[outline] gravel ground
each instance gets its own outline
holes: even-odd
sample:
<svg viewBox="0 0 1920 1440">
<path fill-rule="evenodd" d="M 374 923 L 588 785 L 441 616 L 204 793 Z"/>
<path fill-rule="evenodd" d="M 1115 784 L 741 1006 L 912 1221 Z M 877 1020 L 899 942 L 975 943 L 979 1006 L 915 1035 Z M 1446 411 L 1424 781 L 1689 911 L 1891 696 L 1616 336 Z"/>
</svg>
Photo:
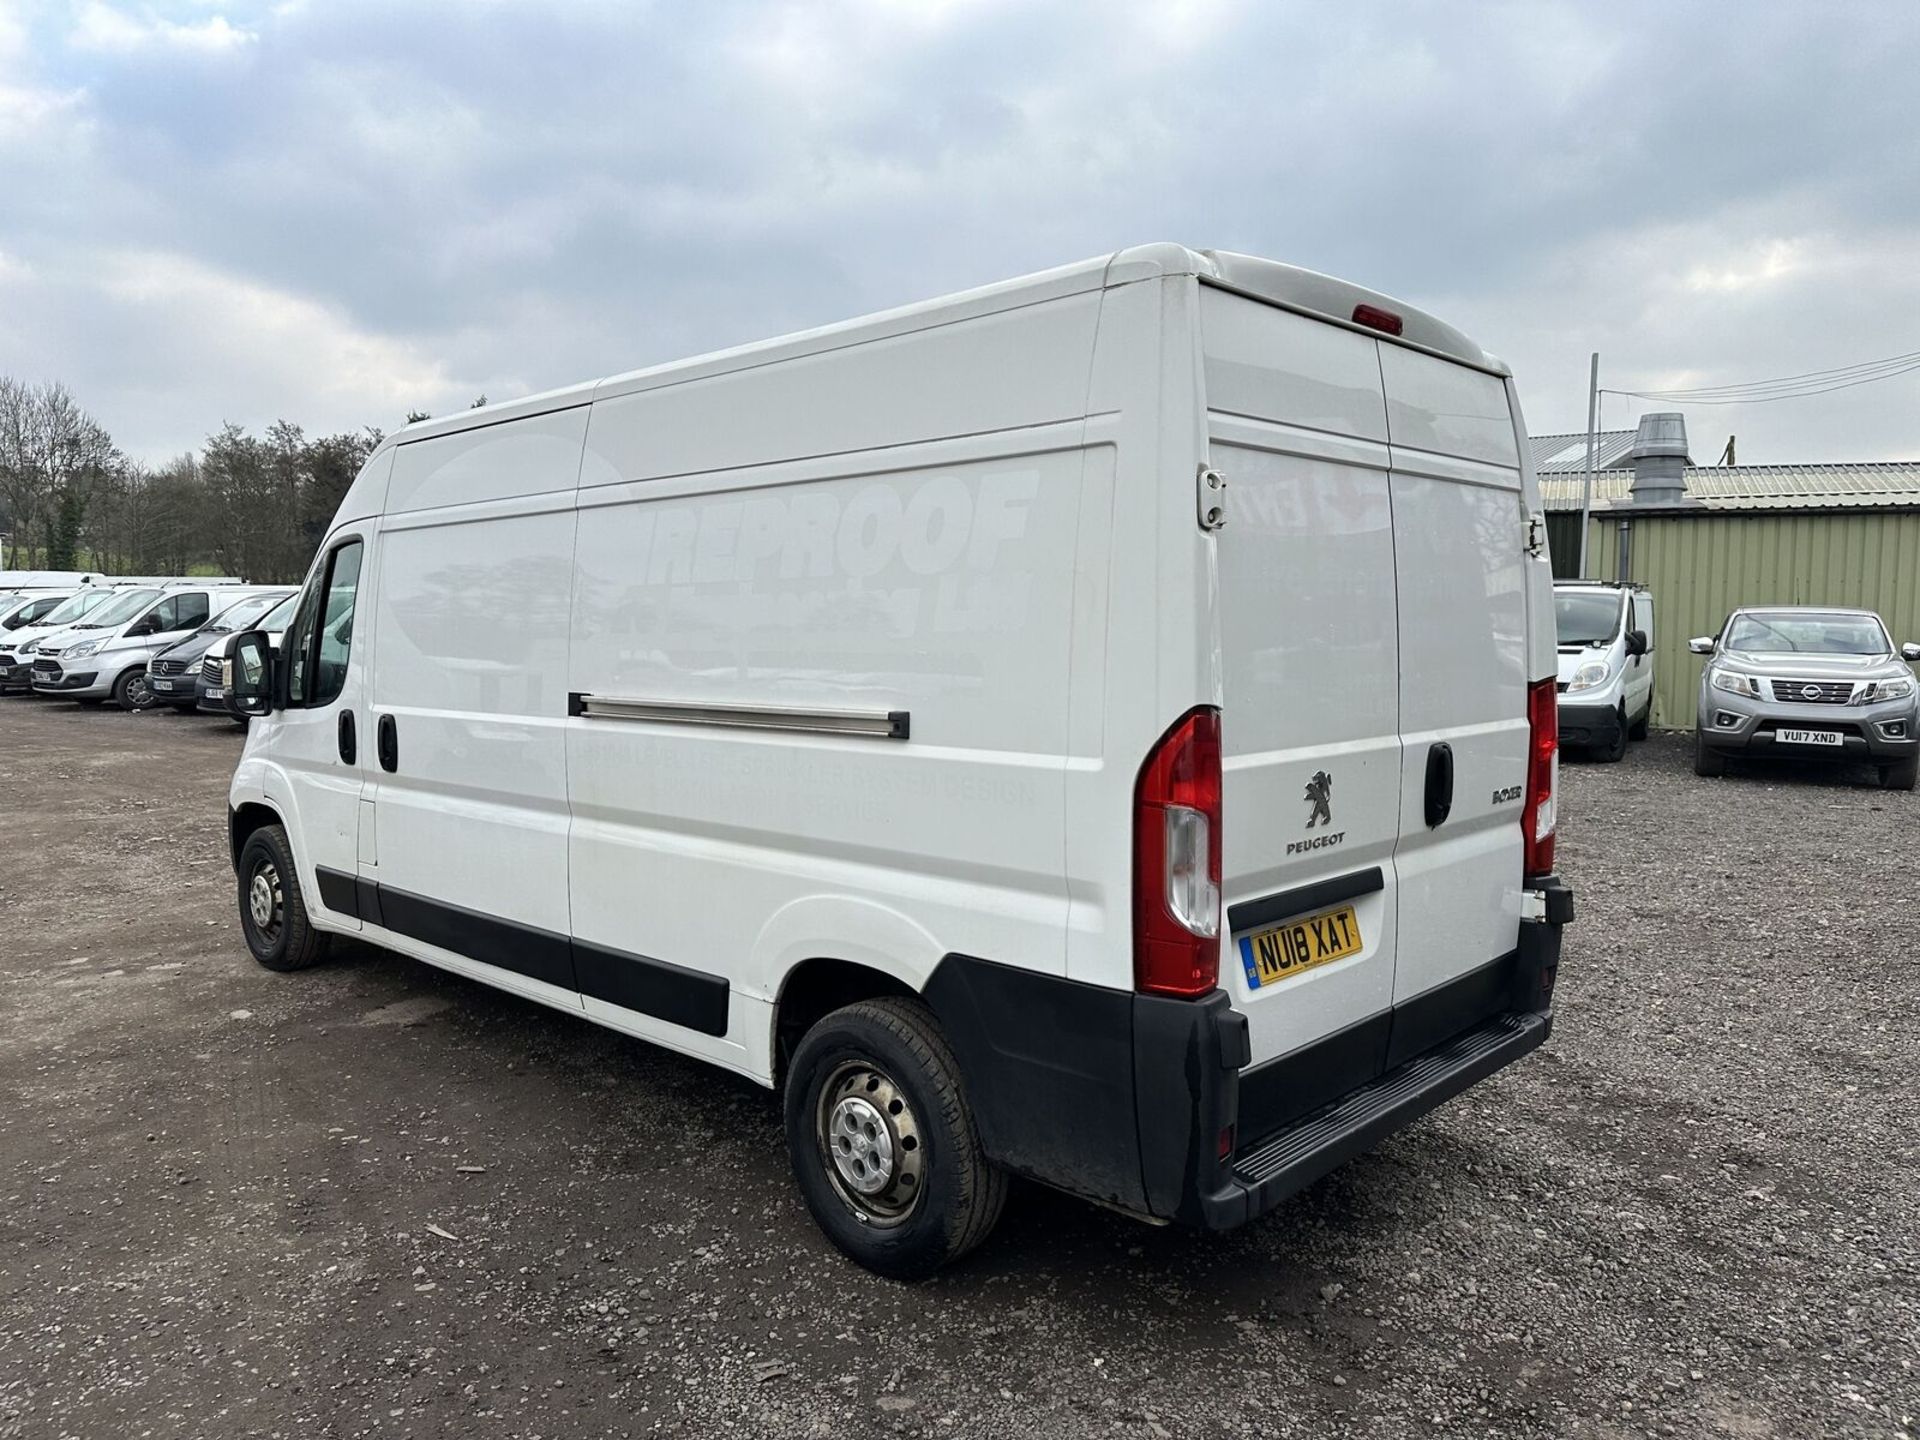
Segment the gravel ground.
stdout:
<svg viewBox="0 0 1920 1440">
<path fill-rule="evenodd" d="M 694 1436 L 1912 1436 L 1920 1426 L 1919 983 L 1912 845 L 1920 803 L 1817 771 L 1696 780 L 1682 741 L 1656 737 L 1619 766 L 1565 767 L 1562 856 L 1581 908 L 1564 957 L 1558 1027 L 1550 1045 L 1242 1232 L 1218 1238 L 1154 1229 L 1033 1188 L 1018 1191 L 994 1240 L 962 1268 L 917 1289 L 882 1282 L 841 1262 L 809 1223 L 786 1171 L 775 1099 L 743 1082 L 363 945 L 304 975 L 276 976 L 253 965 L 239 940 L 222 830 L 224 789 L 240 741 L 221 721 L 0 701 L 0 987 L 0 1437 Z"/>
</svg>

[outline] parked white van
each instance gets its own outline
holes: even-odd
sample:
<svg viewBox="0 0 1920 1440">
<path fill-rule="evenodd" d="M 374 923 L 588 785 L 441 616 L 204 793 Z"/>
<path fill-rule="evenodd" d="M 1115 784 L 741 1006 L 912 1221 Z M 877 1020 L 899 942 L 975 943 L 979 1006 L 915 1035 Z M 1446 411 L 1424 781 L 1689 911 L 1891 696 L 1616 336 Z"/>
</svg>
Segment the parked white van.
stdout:
<svg viewBox="0 0 1920 1440">
<path fill-rule="evenodd" d="M 116 587 L 105 585 L 79 588 L 51 609 L 33 620 L 0 632 L 0 693 L 30 690 L 33 656 L 40 641 L 69 629 L 110 601 L 117 592 Z"/>
<path fill-rule="evenodd" d="M 790 1158 L 815 1219 L 854 1260 L 891 1276 L 921 1276 L 983 1239 L 1016 1172 L 1149 1220 L 1238 1225 L 1544 1040 L 1569 892 L 1552 874 L 1557 745 L 1553 608 L 1542 511 L 1508 372 L 1454 329 L 1377 293 L 1266 260 L 1158 244 L 846 324 L 409 427 L 380 447 L 343 501 L 280 649 L 255 632 L 231 642 L 236 709 L 256 716 L 231 787 L 231 839 L 245 939 L 261 964 L 291 971 L 348 933 L 783 1088 Z"/>
<path fill-rule="evenodd" d="M 146 709 L 155 702 L 146 674 L 149 660 L 207 623 L 216 612 L 256 592 L 254 588 L 227 582 L 191 581 L 157 586 L 133 585 L 118 588 L 111 600 L 63 632 L 41 638 L 32 646 L 31 681 L 33 692 L 96 705 L 110 698 L 123 710 Z"/>
<path fill-rule="evenodd" d="M 1561 581 L 1553 589 L 1558 649 L 1559 735 L 1562 747 L 1584 749 L 1603 761 L 1617 762 L 1624 757 L 1628 740 L 1644 740 L 1649 732 L 1654 694 L 1654 597 L 1645 586 L 1591 581 Z"/>
</svg>

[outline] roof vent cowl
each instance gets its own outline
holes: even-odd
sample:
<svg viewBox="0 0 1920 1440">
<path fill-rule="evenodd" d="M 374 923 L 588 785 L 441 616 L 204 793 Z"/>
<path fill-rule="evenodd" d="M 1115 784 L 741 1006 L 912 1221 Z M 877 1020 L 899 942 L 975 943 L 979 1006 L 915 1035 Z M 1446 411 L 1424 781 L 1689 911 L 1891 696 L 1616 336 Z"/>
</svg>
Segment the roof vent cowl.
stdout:
<svg viewBox="0 0 1920 1440">
<path fill-rule="evenodd" d="M 1684 416 L 1677 412 L 1648 413 L 1641 417 L 1630 456 L 1634 476 L 1628 503 L 1637 506 L 1668 506 L 1698 504 L 1686 492 L 1686 473 L 1690 460 Z"/>
</svg>

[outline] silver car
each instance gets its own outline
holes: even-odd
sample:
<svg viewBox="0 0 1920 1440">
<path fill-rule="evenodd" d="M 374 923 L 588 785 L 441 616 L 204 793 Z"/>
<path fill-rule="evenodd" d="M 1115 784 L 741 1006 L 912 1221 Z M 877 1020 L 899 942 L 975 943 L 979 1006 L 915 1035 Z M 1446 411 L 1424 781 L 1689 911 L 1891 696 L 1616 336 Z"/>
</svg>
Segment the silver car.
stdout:
<svg viewBox="0 0 1920 1440">
<path fill-rule="evenodd" d="M 1873 611 L 1806 606 L 1742 608 L 1731 613 L 1718 636 L 1691 639 L 1690 650 L 1711 657 L 1700 679 L 1694 770 L 1702 776 L 1722 775 L 1728 756 L 1844 759 L 1876 764 L 1883 788 L 1914 790 L 1920 750 L 1920 689 L 1909 665 L 1920 658 L 1920 645 L 1908 643 L 1896 649 L 1882 619 Z"/>
</svg>

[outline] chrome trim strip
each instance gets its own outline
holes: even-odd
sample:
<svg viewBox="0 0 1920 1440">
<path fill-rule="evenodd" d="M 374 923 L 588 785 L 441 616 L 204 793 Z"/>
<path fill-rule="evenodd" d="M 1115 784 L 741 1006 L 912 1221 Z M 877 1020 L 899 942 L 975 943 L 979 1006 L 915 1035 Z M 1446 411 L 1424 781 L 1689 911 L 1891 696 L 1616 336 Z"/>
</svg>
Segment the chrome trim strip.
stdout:
<svg viewBox="0 0 1920 1440">
<path fill-rule="evenodd" d="M 908 711 L 817 709 L 769 705 L 753 706 L 660 701 L 570 693 L 567 713 L 582 718 L 721 727 L 908 740 L 911 719 Z"/>
</svg>

